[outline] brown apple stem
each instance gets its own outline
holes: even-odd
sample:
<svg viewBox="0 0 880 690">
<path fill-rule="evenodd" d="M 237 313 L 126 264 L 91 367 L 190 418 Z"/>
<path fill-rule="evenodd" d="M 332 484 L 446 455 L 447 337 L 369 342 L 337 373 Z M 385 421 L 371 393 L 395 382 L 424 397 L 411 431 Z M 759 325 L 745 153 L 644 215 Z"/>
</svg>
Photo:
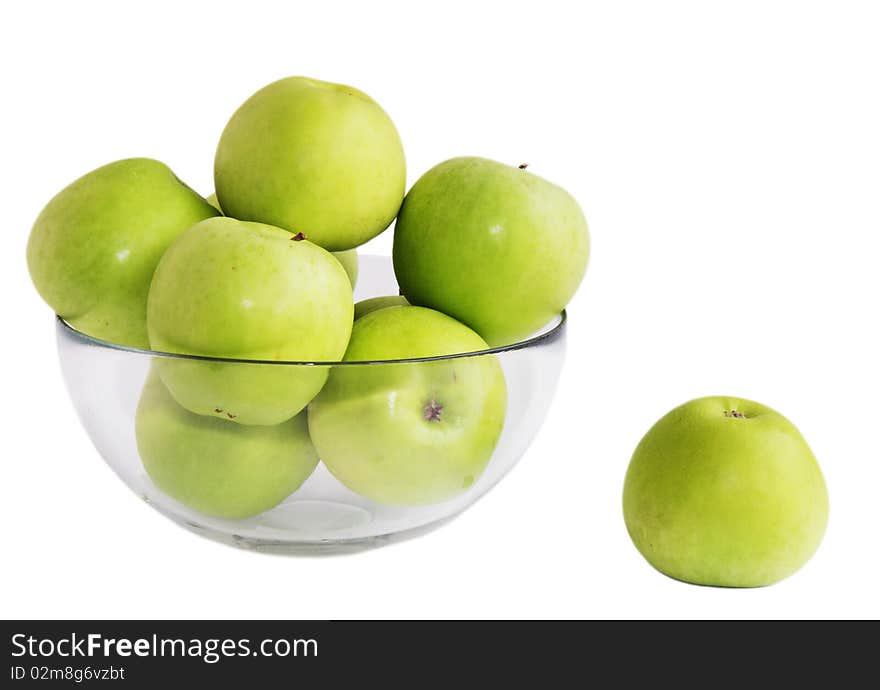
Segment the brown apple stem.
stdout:
<svg viewBox="0 0 880 690">
<path fill-rule="evenodd" d="M 527 163 L 523 163 L 518 166 L 518 168 L 521 170 L 525 170 L 530 165 Z"/>
<path fill-rule="evenodd" d="M 303 232 L 299 232 L 294 235 L 291 238 L 292 241 L 301 241 L 306 239 L 306 236 Z"/>
</svg>

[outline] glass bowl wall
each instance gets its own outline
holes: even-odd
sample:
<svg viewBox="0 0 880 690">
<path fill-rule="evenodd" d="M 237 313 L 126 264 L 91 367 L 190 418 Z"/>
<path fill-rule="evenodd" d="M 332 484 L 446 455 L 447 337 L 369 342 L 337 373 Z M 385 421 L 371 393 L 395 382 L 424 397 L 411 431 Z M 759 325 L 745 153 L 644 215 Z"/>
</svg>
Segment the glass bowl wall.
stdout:
<svg viewBox="0 0 880 690">
<path fill-rule="evenodd" d="M 345 488 L 321 461 L 302 486 L 274 507 L 254 516 L 236 519 L 209 516 L 182 504 L 159 489 L 145 470 L 138 449 L 135 430 L 136 410 L 151 368 L 177 360 L 188 367 L 216 367 L 225 361 L 175 356 L 121 347 L 82 335 L 59 318 L 57 322 L 58 348 L 65 382 L 82 423 L 101 456 L 129 488 L 164 515 L 203 536 L 245 548 L 280 552 L 356 550 L 423 533 L 460 513 L 497 484 L 522 456 L 543 422 L 557 384 L 565 349 L 565 313 L 540 332 L 522 343 L 456 358 L 439 358 L 454 367 L 454 359 L 495 358 L 503 371 L 507 390 L 507 402 L 503 430 L 487 465 L 466 489 L 446 500 L 426 505 L 384 505 Z M 389 257 L 361 256 L 355 300 L 398 293 Z M 235 367 L 259 368 L 269 373 L 289 371 L 291 367 L 319 367 L 331 371 L 335 367 L 370 367 L 374 377 L 404 367 L 435 367 L 438 360 L 413 360 L 400 363 L 234 363 Z"/>
</svg>

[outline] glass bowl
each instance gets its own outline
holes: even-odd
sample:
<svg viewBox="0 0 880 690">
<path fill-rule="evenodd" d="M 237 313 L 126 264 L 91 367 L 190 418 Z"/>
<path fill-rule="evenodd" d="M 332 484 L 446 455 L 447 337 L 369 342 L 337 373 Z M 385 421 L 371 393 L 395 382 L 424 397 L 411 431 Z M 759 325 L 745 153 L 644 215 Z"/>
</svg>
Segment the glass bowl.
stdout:
<svg viewBox="0 0 880 690">
<path fill-rule="evenodd" d="M 555 391 L 565 352 L 565 312 L 531 338 L 514 344 L 478 352 L 436 358 L 374 362 L 341 363 L 259 362 L 178 355 L 128 348 L 96 339 L 75 330 L 61 318 L 57 319 L 57 342 L 64 379 L 81 421 L 100 455 L 129 488 L 168 518 L 202 536 L 247 549 L 285 553 L 354 551 L 425 533 L 462 512 L 493 487 L 519 461 L 542 424 Z M 332 376 L 336 368 L 368 375 L 372 381 L 403 374 L 444 372 L 451 377 L 472 375 L 478 370 L 469 364 L 490 359 L 496 360 L 506 381 L 507 403 L 499 438 L 481 472 L 470 473 L 454 494 L 430 498 L 439 502 L 409 505 L 379 503 L 346 487 L 320 461 L 305 481 L 277 505 L 255 515 L 230 517 L 200 512 L 184 497 L 185 505 L 158 488 L 141 459 L 136 428 L 138 405 L 153 368 L 175 366 L 199 373 L 232 367 L 247 374 L 257 373 L 260 381 L 281 381 L 292 372 L 307 372 L 309 377 L 322 368 Z M 355 301 L 375 296 L 399 294 L 389 257 L 361 256 Z M 240 425 L 193 415 L 195 427 L 204 424 L 228 425 L 220 430 L 235 435 Z M 370 421 L 356 415 L 345 422 L 363 434 L 371 433 Z M 261 452 L 263 446 L 236 446 L 240 437 L 233 436 L 221 456 L 235 455 L 235 447 Z M 170 437 L 158 440 L 182 452 L 191 446 Z M 236 476 L 230 475 L 225 483 L 235 489 Z"/>
</svg>

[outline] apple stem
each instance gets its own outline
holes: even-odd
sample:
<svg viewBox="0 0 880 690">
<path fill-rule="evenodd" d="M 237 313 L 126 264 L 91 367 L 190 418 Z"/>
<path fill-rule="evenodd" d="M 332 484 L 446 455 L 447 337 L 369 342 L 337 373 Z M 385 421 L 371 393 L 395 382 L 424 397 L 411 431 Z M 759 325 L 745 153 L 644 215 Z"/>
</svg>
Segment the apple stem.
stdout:
<svg viewBox="0 0 880 690">
<path fill-rule="evenodd" d="M 299 232 L 294 235 L 291 238 L 292 241 L 301 241 L 306 239 L 306 236 L 303 232 Z"/>
<path fill-rule="evenodd" d="M 527 163 L 523 163 L 518 166 L 518 167 L 520 170 L 526 170 L 529 164 Z"/>
</svg>

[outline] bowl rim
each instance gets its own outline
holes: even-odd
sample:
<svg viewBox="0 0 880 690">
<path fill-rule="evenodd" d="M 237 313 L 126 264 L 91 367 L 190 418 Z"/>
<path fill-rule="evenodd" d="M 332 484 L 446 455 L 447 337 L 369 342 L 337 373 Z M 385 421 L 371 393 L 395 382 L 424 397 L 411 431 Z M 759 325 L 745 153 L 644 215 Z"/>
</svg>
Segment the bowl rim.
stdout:
<svg viewBox="0 0 880 690">
<path fill-rule="evenodd" d="M 145 356 L 208 362 L 262 365 L 335 367 L 340 366 L 395 364 L 440 361 L 500 354 L 549 344 L 559 339 L 565 331 L 567 320 L 567 310 L 563 309 L 553 320 L 538 333 L 528 338 L 508 344 L 474 351 L 435 356 L 377 360 L 327 361 L 262 360 L 167 352 L 139 348 L 100 339 L 89 335 L 75 328 L 60 315 L 55 315 L 58 328 L 68 336 L 80 341 L 86 345 Z"/>
</svg>

